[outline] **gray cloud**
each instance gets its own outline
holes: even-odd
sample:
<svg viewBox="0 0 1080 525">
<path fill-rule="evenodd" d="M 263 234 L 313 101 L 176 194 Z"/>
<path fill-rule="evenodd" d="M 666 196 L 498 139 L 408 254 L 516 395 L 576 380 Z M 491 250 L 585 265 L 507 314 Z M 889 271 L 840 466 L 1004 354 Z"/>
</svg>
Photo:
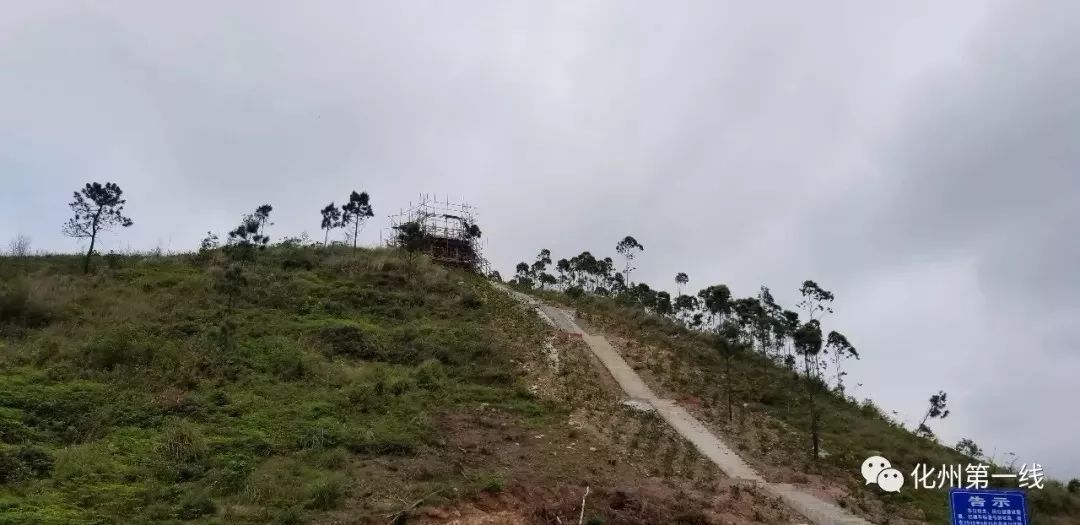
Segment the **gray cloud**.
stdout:
<svg viewBox="0 0 1080 525">
<path fill-rule="evenodd" d="M 694 289 L 720 281 L 747 295 L 766 283 L 789 305 L 801 280 L 812 277 L 837 292 L 837 314 L 827 322 L 847 333 L 866 355 L 852 370 L 858 391 L 916 421 L 929 394 L 944 387 L 953 399 L 954 416 L 938 425 L 945 440 L 971 436 L 988 449 L 1012 450 L 1062 476 L 1080 474 L 1080 458 L 1065 438 L 1080 434 L 1078 423 L 1042 414 L 1067 411 L 1077 392 L 1067 372 L 1078 368 L 1072 342 L 1080 304 L 1076 272 L 1080 152 L 1076 31 L 1080 13 L 1072 4 L 830 2 L 783 6 L 701 1 L 671 5 L 599 1 L 562 3 L 492 2 L 355 2 L 190 4 L 167 6 L 122 2 L 38 6 L 9 2 L 0 21 L 0 179 L 0 239 L 27 232 L 40 249 L 73 250 L 79 245 L 58 235 L 70 192 L 87 180 L 115 180 L 127 191 L 136 227 L 105 240 L 105 249 L 191 248 L 207 230 L 223 231 L 257 203 L 274 203 L 277 235 L 318 232 L 318 208 L 356 188 L 370 191 L 380 217 L 427 191 L 479 204 L 489 256 L 504 273 L 545 247 L 564 258 L 584 250 L 613 255 L 615 240 L 632 233 L 646 245 L 637 277 L 671 288 L 674 272 L 687 271 Z M 379 241 L 379 219 L 364 234 L 366 243 Z"/>
</svg>

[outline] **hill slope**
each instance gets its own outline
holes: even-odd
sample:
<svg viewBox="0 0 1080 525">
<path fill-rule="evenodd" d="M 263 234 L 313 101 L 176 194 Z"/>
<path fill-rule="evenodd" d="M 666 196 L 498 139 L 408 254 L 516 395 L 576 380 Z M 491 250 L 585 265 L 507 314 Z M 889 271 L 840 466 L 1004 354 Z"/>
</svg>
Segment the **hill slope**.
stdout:
<svg viewBox="0 0 1080 525">
<path fill-rule="evenodd" d="M 539 297 L 575 309 L 579 322 L 591 332 L 605 333 L 625 359 L 660 397 L 680 400 L 683 406 L 731 445 L 769 482 L 791 483 L 877 523 L 949 523 L 946 491 L 910 489 L 911 482 L 898 494 L 887 494 L 865 484 L 858 469 L 866 457 L 883 454 L 907 477 L 917 463 L 932 466 L 976 464 L 987 461 L 969 457 L 932 440 L 916 436 L 887 417 L 869 399 L 859 403 L 831 392 L 818 398 L 822 419 L 822 447 L 829 453 L 818 461 L 810 461 L 809 419 L 804 379 L 788 368 L 766 360 L 755 352 L 740 351 L 731 360 L 733 419 L 728 421 L 725 385 L 726 363 L 705 334 L 687 329 L 665 317 L 654 315 L 615 299 L 593 296 L 570 297 L 562 293 L 528 290 Z M 1045 488 L 1028 490 L 1028 500 L 1035 523 L 1080 523 L 1080 494 L 1069 492 L 1056 480 L 1047 480 Z M 992 480 L 991 485 L 1017 489 L 1016 479 Z"/>
<path fill-rule="evenodd" d="M 0 523 L 384 523 L 390 522 L 569 523 L 583 515 L 593 523 L 783 523 L 796 519 L 778 501 L 728 483 L 714 467 L 652 416 L 619 406 L 617 388 L 598 373 L 577 340 L 558 338 L 547 347 L 548 330 L 531 314 L 475 276 L 432 265 L 423 258 L 386 250 L 321 250 L 281 247 L 262 252 L 238 273 L 229 273 L 217 252 L 195 256 L 110 256 L 94 274 L 81 275 L 77 257 L 56 256 L 0 261 Z"/>
</svg>

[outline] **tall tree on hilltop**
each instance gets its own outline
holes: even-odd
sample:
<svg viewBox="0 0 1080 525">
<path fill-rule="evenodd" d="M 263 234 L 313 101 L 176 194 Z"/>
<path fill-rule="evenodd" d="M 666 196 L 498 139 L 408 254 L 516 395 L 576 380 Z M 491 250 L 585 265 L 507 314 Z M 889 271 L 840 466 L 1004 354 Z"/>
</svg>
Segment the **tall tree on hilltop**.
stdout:
<svg viewBox="0 0 1080 525">
<path fill-rule="evenodd" d="M 521 262 L 515 266 L 516 273 L 515 277 L 516 283 L 527 288 L 532 288 L 534 283 L 529 264 Z"/>
<path fill-rule="evenodd" d="M 688 275 L 684 272 L 678 272 L 675 277 L 675 281 L 677 285 L 677 292 L 676 296 L 682 295 L 682 287 L 688 284 L 689 280 Z"/>
<path fill-rule="evenodd" d="M 738 327 L 737 338 L 741 341 L 746 341 L 751 350 L 754 348 L 754 343 L 755 339 L 753 330 L 759 307 L 757 299 L 753 297 L 745 297 L 731 301 L 731 309 L 734 326 Z"/>
<path fill-rule="evenodd" d="M 570 277 L 571 267 L 570 262 L 564 258 L 558 260 L 556 263 L 556 269 L 559 275 L 558 277 L 559 285 L 565 287 Z"/>
<path fill-rule="evenodd" d="M 233 230 L 229 232 L 226 253 L 235 261 L 251 260 L 254 256 L 255 251 L 265 249 L 270 239 L 264 232 L 264 228 L 269 219 L 269 214 L 272 209 L 269 205 L 262 205 L 256 209 L 256 213 L 244 215 L 240 224 Z"/>
<path fill-rule="evenodd" d="M 689 325 L 694 314 L 698 307 L 698 300 L 693 296 L 683 294 L 675 298 L 673 305 L 673 309 L 676 320 L 686 325 Z"/>
<path fill-rule="evenodd" d="M 343 226 L 342 217 L 342 211 L 332 202 L 321 210 L 322 217 L 321 228 L 325 230 L 324 241 L 324 246 L 328 246 L 328 239 L 330 229 L 338 228 Z"/>
<path fill-rule="evenodd" d="M 763 315 L 759 322 L 768 326 L 762 326 L 758 328 L 771 333 L 771 349 L 775 352 L 775 356 L 783 362 L 784 356 L 784 350 L 786 347 L 786 340 L 790 332 L 783 325 L 783 309 L 775 300 L 771 292 L 767 286 L 761 285 L 758 298 L 763 310 Z"/>
<path fill-rule="evenodd" d="M 585 251 L 580 254 L 571 258 L 570 263 L 574 280 L 576 281 L 577 285 L 590 292 L 595 290 L 597 283 L 597 275 L 600 271 L 602 263 L 595 258 L 590 252 Z"/>
<path fill-rule="evenodd" d="M 637 252 L 643 251 L 644 247 L 633 237 L 628 235 L 616 244 L 616 251 L 626 260 L 624 275 L 625 284 L 629 287 L 631 283 L 629 276 L 630 272 L 634 269 L 631 264 Z"/>
<path fill-rule="evenodd" d="M 545 286 L 550 286 L 554 287 L 558 282 L 554 275 L 547 272 L 543 272 L 537 276 L 537 280 L 540 284 L 541 289 L 545 289 Z"/>
<path fill-rule="evenodd" d="M 794 370 L 796 365 L 795 359 L 788 344 L 789 339 L 793 337 L 795 332 L 800 325 L 799 315 L 797 312 L 789 310 L 782 310 L 773 319 L 774 324 L 773 329 L 780 349 L 783 353 L 783 363 Z"/>
<path fill-rule="evenodd" d="M 539 283 L 541 290 L 545 285 L 554 283 L 554 277 L 546 272 L 552 261 L 550 250 L 545 248 L 540 251 L 529 270 L 530 275 L 535 282 Z"/>
<path fill-rule="evenodd" d="M 849 357 L 860 358 L 859 354 L 855 348 L 844 335 L 836 331 L 830 331 L 826 340 L 826 347 L 827 351 L 832 353 L 836 373 L 837 391 L 843 395 L 844 391 L 843 377 L 848 374 L 842 371 L 841 361 Z"/>
<path fill-rule="evenodd" d="M 269 215 L 272 211 L 272 206 L 268 204 L 264 204 L 257 207 L 252 217 L 258 222 L 259 227 L 258 234 L 265 234 L 265 228 L 269 225 L 273 226 L 273 223 L 269 222 Z"/>
<path fill-rule="evenodd" d="M 811 280 L 805 280 L 799 290 L 803 299 L 797 306 L 807 311 L 808 319 L 817 319 L 825 315 L 833 312 L 831 304 L 834 299 L 833 293 L 822 288 L 815 282 Z"/>
<path fill-rule="evenodd" d="M 365 192 L 358 193 L 354 190 L 350 195 L 348 203 L 342 206 L 342 225 L 353 224 L 354 228 L 353 235 L 353 244 L 354 250 L 357 246 L 357 237 L 360 226 L 365 220 L 374 216 L 369 195 Z"/>
<path fill-rule="evenodd" d="M 724 360 L 724 387 L 725 391 L 727 415 L 729 425 L 733 420 L 733 397 L 734 395 L 732 386 L 733 374 L 731 363 L 734 356 L 738 348 L 737 344 L 728 331 L 732 330 L 732 322 L 726 321 L 717 328 L 717 332 L 712 340 L 714 348 L 720 353 Z"/>
<path fill-rule="evenodd" d="M 816 460 L 819 456 L 820 444 L 819 416 L 816 406 L 815 397 L 821 383 L 816 371 L 818 370 L 817 360 L 822 348 L 822 334 L 819 321 L 811 319 L 796 330 L 793 338 L 796 352 L 802 356 L 804 361 L 805 381 L 810 417 L 812 448 L 812 458 Z"/>
<path fill-rule="evenodd" d="M 63 233 L 69 237 L 90 239 L 90 245 L 85 257 L 83 267 L 84 273 L 88 273 L 98 234 L 102 231 L 108 231 L 115 227 L 131 227 L 134 221 L 122 214 L 126 200 L 122 198 L 123 191 L 117 184 L 109 182 L 104 185 L 97 182 L 87 183 L 81 191 L 74 193 L 74 199 L 69 205 L 75 215 L 63 226 Z"/>
<path fill-rule="evenodd" d="M 927 420 L 935 418 L 944 419 L 951 413 L 947 408 L 947 394 L 943 390 L 938 393 L 933 395 L 929 399 L 929 407 L 927 412 L 916 430 L 916 435 L 921 435 L 925 437 L 934 437 L 933 433 L 927 425 Z"/>
<path fill-rule="evenodd" d="M 806 280 L 799 289 L 802 299 L 796 306 L 806 311 L 808 321 L 811 320 L 819 320 L 829 314 L 834 313 L 831 306 L 835 294 L 823 288 L 815 282 L 811 280 Z M 820 376 L 823 372 L 822 368 L 827 366 L 826 362 L 816 358 L 814 362 L 818 369 L 814 372 Z"/>
<path fill-rule="evenodd" d="M 718 285 L 713 285 L 699 291 L 697 296 L 701 299 L 701 304 L 709 315 L 709 323 L 714 323 L 721 326 L 731 312 L 731 292 L 729 288 L 723 284 Z"/>
<path fill-rule="evenodd" d="M 656 292 L 656 303 L 654 309 L 656 313 L 662 316 L 668 316 L 672 311 L 672 302 L 670 294 L 665 291 Z"/>
</svg>

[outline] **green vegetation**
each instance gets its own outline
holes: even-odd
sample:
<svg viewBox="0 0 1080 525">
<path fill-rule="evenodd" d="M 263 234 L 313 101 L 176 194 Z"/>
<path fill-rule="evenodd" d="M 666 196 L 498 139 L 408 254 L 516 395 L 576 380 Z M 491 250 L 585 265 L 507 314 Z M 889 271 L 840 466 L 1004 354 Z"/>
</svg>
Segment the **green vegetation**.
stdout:
<svg viewBox="0 0 1080 525">
<path fill-rule="evenodd" d="M 908 490 L 888 495 L 865 485 L 858 468 L 867 456 L 883 454 L 908 477 L 917 463 L 934 466 L 988 462 L 986 458 L 970 457 L 980 452 L 973 442 L 965 441 L 959 450 L 943 445 L 930 437 L 918 436 L 889 417 L 869 400 L 858 401 L 817 381 L 816 395 L 807 397 L 807 377 L 777 359 L 713 334 L 691 329 L 674 319 L 645 310 L 628 294 L 606 297 L 576 293 L 533 290 L 534 294 L 573 307 L 588 324 L 625 340 L 623 354 L 654 388 L 671 398 L 701 400 L 701 408 L 695 414 L 734 443 L 753 464 L 784 475 L 787 481 L 807 480 L 807 475 L 819 476 L 849 493 L 840 503 L 877 519 L 889 516 L 946 524 L 949 518 L 944 490 Z M 1073 523 L 1080 515 L 1080 490 L 1069 491 L 1061 482 L 1048 480 L 1044 489 L 1027 491 L 1035 523 Z M 815 403 L 823 457 L 815 461 L 810 453 L 812 422 L 808 404 Z M 991 485 L 1016 488 L 1016 480 L 991 480 Z M 995 466 L 993 472 L 1007 471 L 1005 467 Z M 736 400 L 733 416 L 731 398 Z"/>
<path fill-rule="evenodd" d="M 346 505 L 359 517 L 400 506 L 397 498 L 434 492 L 455 482 L 456 472 L 437 470 L 390 497 L 366 463 L 444 454 L 445 438 L 436 420 L 441 415 L 483 404 L 530 421 L 544 421 L 553 409 L 526 392 L 510 360 L 526 340 L 535 345 L 542 329 L 477 276 L 432 265 L 425 259 L 387 250 L 273 247 L 229 258 L 211 242 L 199 254 L 176 256 L 110 256 L 107 266 L 84 276 L 79 256 L 31 257 L 26 265 L 0 257 L 0 523 L 296 523 Z M 237 236 L 260 236 L 269 208 L 246 219 Z M 501 491 L 502 481 L 492 478 L 478 485 L 477 490 Z M 525 335 L 511 335 L 499 327 L 510 326 Z"/>
</svg>

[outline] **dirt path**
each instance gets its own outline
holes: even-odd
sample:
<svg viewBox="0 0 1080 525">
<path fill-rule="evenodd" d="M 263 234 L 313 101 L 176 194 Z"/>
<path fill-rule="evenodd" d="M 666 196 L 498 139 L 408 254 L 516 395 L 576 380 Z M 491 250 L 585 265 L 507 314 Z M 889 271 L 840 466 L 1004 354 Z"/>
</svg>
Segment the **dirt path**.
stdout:
<svg viewBox="0 0 1080 525">
<path fill-rule="evenodd" d="M 573 313 L 556 307 L 544 304 L 532 297 L 512 290 L 502 285 L 495 285 L 499 289 L 510 294 L 519 301 L 535 309 L 540 317 L 558 329 L 581 336 L 586 343 L 631 400 L 641 405 L 651 406 L 670 426 L 691 443 L 731 478 L 760 486 L 771 494 L 781 499 L 790 507 L 818 525 L 871 525 L 868 521 L 850 514 L 839 507 L 800 490 L 793 485 L 767 482 L 718 437 L 673 400 L 660 399 L 603 336 L 587 334 L 575 321 Z"/>
</svg>

